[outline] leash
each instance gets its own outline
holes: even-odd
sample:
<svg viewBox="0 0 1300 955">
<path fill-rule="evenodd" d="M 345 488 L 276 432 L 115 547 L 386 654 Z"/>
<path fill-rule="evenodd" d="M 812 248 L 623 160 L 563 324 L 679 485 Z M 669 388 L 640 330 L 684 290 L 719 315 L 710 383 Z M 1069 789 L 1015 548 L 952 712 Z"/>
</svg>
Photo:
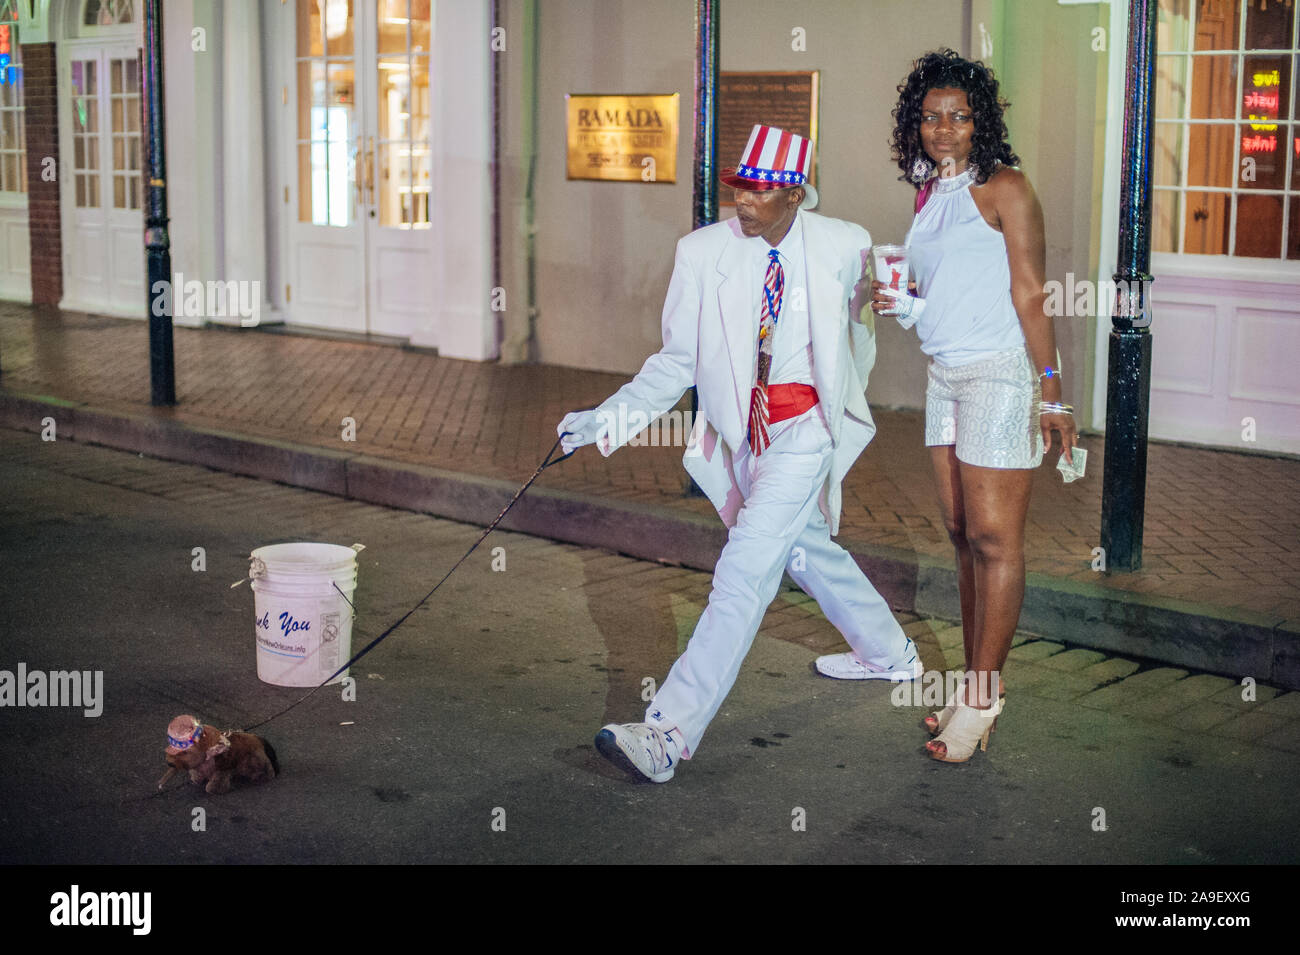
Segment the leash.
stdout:
<svg viewBox="0 0 1300 955">
<path fill-rule="evenodd" d="M 393 632 L 427 601 L 483 542 L 498 525 L 544 470 L 571 457 L 576 450 L 550 460 L 569 431 L 561 435 L 533 474 L 515 494 L 505 507 L 487 527 L 478 539 L 419 602 L 317 686 L 302 697 L 266 719 L 247 728 L 246 732 L 263 726 L 285 714 L 307 700 L 319 690 L 366 655 Z M 344 600 L 353 606 L 344 594 Z M 335 589 L 342 593 L 335 584 Z"/>
</svg>

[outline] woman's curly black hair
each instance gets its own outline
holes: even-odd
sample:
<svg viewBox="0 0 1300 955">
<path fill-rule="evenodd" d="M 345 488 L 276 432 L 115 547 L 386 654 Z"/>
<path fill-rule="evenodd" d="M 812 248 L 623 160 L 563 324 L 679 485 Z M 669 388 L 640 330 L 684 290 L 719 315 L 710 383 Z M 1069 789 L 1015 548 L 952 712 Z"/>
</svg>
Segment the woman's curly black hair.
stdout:
<svg viewBox="0 0 1300 955">
<path fill-rule="evenodd" d="M 969 162 L 977 167 L 976 182 L 983 184 L 996 169 L 999 162 L 1011 166 L 1019 165 L 1020 160 L 1007 141 L 1008 131 L 1002 115 L 1009 104 L 998 96 L 998 84 L 992 72 L 980 62 L 966 60 L 950 49 L 928 53 L 916 60 L 912 71 L 903 83 L 898 86 L 899 101 L 892 114 L 896 122 L 891 141 L 892 154 L 903 174 L 900 178 L 919 189 L 925 177 L 919 182 L 913 176 L 913 166 L 919 158 L 929 167 L 926 176 L 934 167 L 934 162 L 924 153 L 919 134 L 923 100 L 931 89 L 957 88 L 966 91 L 973 115 L 974 129 Z"/>
</svg>

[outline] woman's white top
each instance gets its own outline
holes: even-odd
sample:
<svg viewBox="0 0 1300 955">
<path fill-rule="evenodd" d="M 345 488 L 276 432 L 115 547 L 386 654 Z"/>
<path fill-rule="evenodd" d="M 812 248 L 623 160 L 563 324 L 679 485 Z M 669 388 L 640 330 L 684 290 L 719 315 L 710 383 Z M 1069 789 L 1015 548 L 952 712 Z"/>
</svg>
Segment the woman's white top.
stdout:
<svg viewBox="0 0 1300 955">
<path fill-rule="evenodd" d="M 927 303 L 916 325 L 923 351 L 944 365 L 955 366 L 976 362 L 1026 344 L 1012 300 L 1009 263 L 1004 236 L 986 223 L 969 192 L 975 173 L 970 168 L 960 175 L 936 180 L 926 204 L 916 215 L 905 241 L 919 297 Z"/>
</svg>

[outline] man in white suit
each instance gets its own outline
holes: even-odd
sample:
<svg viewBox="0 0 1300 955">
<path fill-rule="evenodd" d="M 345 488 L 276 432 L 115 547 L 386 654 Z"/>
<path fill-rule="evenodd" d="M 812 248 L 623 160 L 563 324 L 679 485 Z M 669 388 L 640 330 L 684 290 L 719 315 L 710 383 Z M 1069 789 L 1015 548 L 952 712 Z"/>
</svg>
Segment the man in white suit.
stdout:
<svg viewBox="0 0 1300 955">
<path fill-rule="evenodd" d="M 875 433 L 864 390 L 875 352 L 870 296 L 869 234 L 858 225 L 809 213 L 818 196 L 806 179 L 812 164 L 812 145 L 801 137 L 772 127 L 755 126 L 740 165 L 719 177 L 736 190 L 737 217 L 698 230 L 680 239 L 662 319 L 664 345 L 630 382 L 595 410 L 568 414 L 559 427 L 565 451 L 593 442 L 607 456 L 632 438 L 619 423 L 652 421 L 675 405 L 689 386 L 697 387 L 699 416 L 683 463 L 731 530 L 716 567 L 709 602 L 688 645 L 647 709 L 646 722 L 605 726 L 595 740 L 603 755 L 657 783 L 671 779 L 679 759 L 690 758 L 733 683 L 785 572 L 812 596 L 854 649 L 816 660 L 818 671 L 837 678 L 909 680 L 921 675 L 918 653 L 851 556 L 830 539 L 838 530 L 841 479 Z"/>
</svg>

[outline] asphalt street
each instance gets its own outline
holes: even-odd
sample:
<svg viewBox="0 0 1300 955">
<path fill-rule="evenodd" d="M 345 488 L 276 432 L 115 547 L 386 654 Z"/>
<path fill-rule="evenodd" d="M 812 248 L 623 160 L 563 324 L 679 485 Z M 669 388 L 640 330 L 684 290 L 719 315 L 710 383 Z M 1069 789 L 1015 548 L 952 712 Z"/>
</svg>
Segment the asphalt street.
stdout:
<svg viewBox="0 0 1300 955">
<path fill-rule="evenodd" d="M 1300 853 L 1295 696 L 1260 687 L 1255 700 L 1241 700 L 1237 681 L 1103 656 L 1025 635 L 1007 668 L 1008 704 L 990 747 L 966 765 L 942 765 L 924 757 L 921 707 L 893 705 L 889 686 L 829 681 L 810 671 L 812 657 L 840 646 L 834 630 L 796 590 L 779 595 L 728 700 L 693 759 L 662 787 L 628 780 L 596 754 L 591 737 L 604 722 L 638 719 L 646 680 L 661 680 L 688 636 L 708 594 L 708 575 L 514 534 L 495 533 L 430 601 L 353 669 L 356 701 L 330 686 L 260 731 L 276 746 L 283 774 L 272 782 L 214 797 L 179 779 L 157 794 L 168 722 L 182 712 L 227 729 L 255 724 L 303 693 L 258 682 L 255 668 L 253 595 L 242 579 L 255 546 L 301 539 L 367 545 L 360 558 L 354 650 L 410 609 L 477 538 L 480 528 L 24 432 L 0 431 L 1 669 L 103 671 L 102 714 L 87 717 L 79 707 L 0 706 L 0 861 L 12 863 L 765 862 L 1253 863 L 1294 861 Z M 960 664 L 959 633 L 944 621 L 901 617 L 932 666 Z"/>
</svg>

